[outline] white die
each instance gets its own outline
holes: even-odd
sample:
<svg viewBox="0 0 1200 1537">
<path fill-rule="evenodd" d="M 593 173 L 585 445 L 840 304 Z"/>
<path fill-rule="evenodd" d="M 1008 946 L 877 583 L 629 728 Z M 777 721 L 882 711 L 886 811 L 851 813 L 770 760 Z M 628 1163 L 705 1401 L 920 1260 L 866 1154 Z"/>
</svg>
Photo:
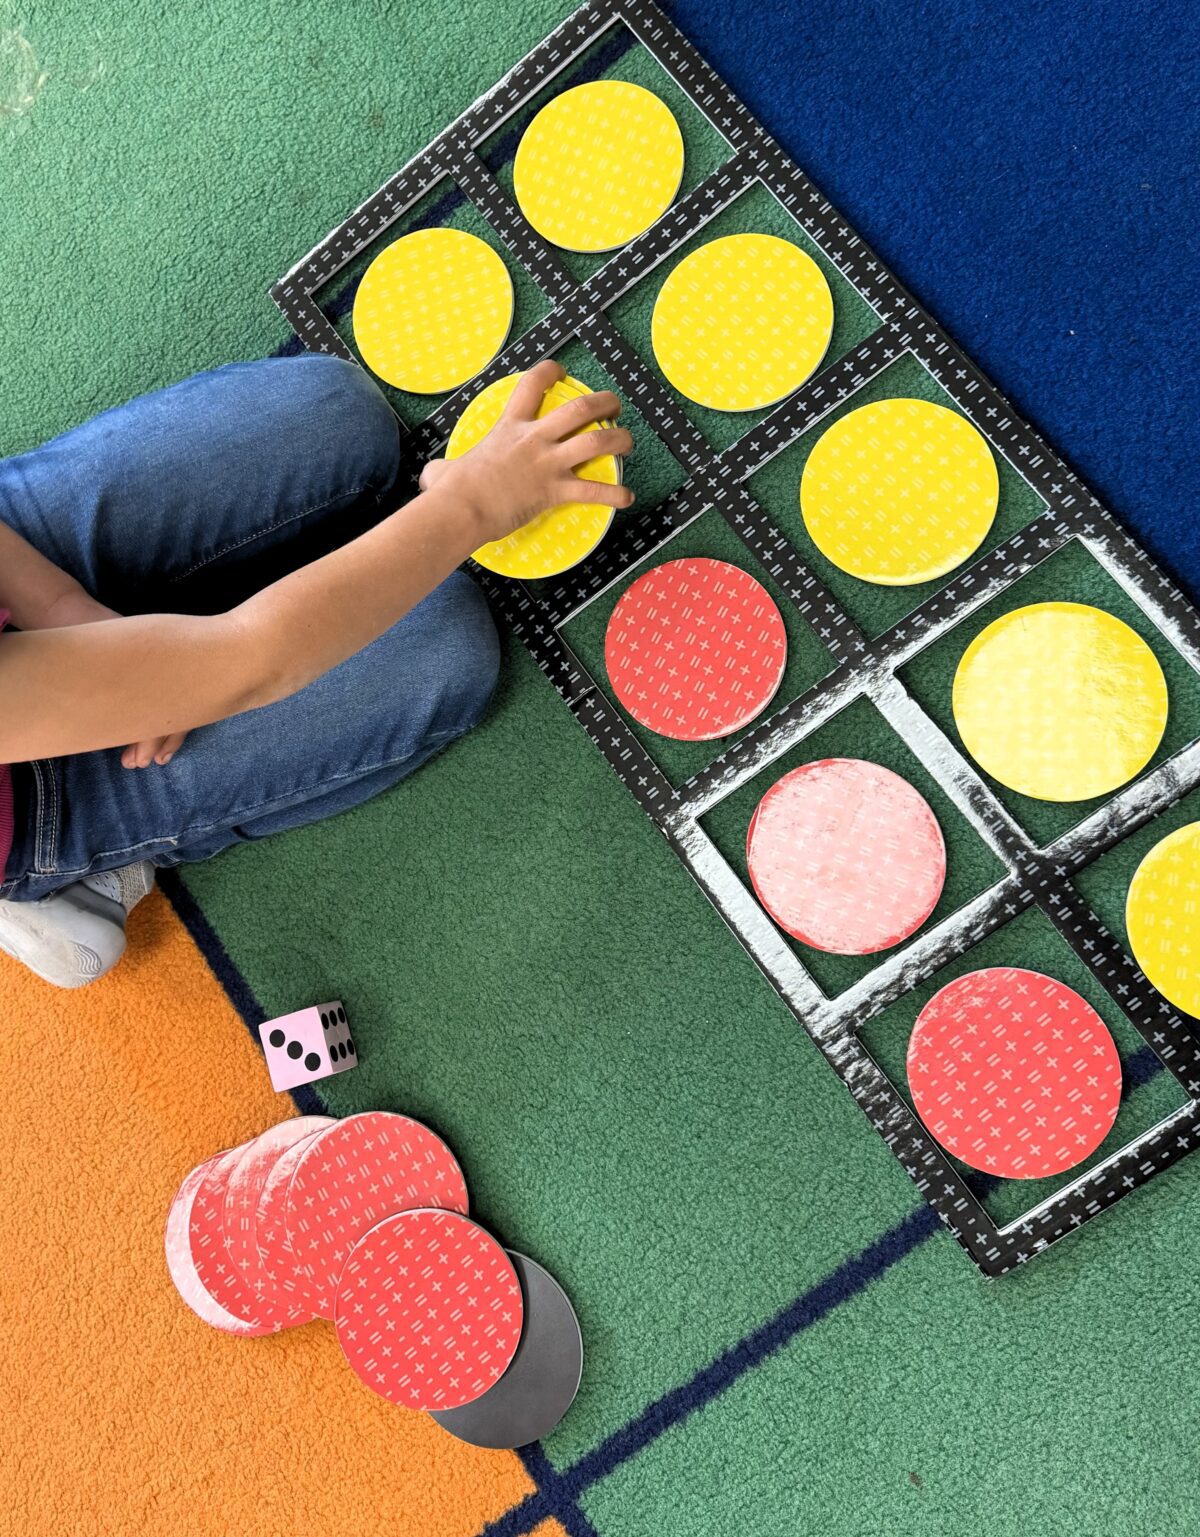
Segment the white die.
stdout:
<svg viewBox="0 0 1200 1537">
<path fill-rule="evenodd" d="M 357 1065 L 357 1055 L 344 1008 L 339 1000 L 306 1008 L 260 1024 L 259 1032 L 273 1088 L 283 1091 L 346 1071 Z"/>
</svg>

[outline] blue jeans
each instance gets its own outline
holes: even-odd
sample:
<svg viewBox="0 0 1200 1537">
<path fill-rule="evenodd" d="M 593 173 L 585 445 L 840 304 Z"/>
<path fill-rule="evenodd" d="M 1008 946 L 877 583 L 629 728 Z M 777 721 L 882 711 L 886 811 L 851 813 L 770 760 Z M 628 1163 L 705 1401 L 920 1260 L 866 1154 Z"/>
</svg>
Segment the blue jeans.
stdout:
<svg viewBox="0 0 1200 1537">
<path fill-rule="evenodd" d="M 121 612 L 217 612 L 354 535 L 388 511 L 400 453 L 395 418 L 364 372 L 340 359 L 305 355 L 225 366 L 112 410 L 43 446 L 0 463 L 0 518 L 103 602 Z M 113 749 L 14 766 L 17 829 L 0 897 L 30 901 L 91 873 L 147 859 L 162 867 L 210 857 L 235 842 L 267 836 L 347 809 L 391 786 L 480 719 L 495 688 L 498 640 L 482 594 L 466 574 L 455 573 L 377 641 L 294 696 L 194 731 L 169 764 L 131 772 Z"/>
</svg>

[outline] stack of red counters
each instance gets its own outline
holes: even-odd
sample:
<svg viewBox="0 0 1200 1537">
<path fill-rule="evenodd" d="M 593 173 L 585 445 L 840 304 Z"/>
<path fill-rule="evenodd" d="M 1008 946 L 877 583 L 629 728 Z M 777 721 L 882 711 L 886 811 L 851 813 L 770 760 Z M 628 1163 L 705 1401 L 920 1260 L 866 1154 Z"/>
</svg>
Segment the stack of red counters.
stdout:
<svg viewBox="0 0 1200 1537">
<path fill-rule="evenodd" d="M 205 1322 L 232 1335 L 262 1335 L 322 1318 L 332 1319 L 351 1367 L 371 1389 L 393 1402 L 422 1410 L 450 1410 L 475 1401 L 497 1382 L 510 1364 L 521 1340 L 524 1306 L 518 1272 L 500 1244 L 467 1216 L 468 1198 L 461 1168 L 443 1141 L 422 1124 L 401 1115 L 374 1111 L 337 1121 L 318 1116 L 296 1118 L 275 1126 L 253 1141 L 208 1160 L 185 1177 L 168 1214 L 164 1241 L 169 1272 L 184 1301 Z"/>
</svg>

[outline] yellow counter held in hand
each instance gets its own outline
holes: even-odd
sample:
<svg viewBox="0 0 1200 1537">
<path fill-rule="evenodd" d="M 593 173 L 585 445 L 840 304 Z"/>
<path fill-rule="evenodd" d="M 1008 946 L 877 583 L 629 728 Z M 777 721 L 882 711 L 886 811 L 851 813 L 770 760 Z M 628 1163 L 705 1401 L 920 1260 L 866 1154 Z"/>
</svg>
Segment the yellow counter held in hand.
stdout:
<svg viewBox="0 0 1200 1537">
<path fill-rule="evenodd" d="M 612 523 L 613 508 L 602 504 L 575 502 L 554 506 L 509 536 L 486 544 L 472 554 L 479 565 L 499 575 L 527 579 L 555 576 L 580 562 L 596 547 Z M 497 423 L 521 376 L 515 373 L 492 382 L 467 406 L 452 432 L 445 452 L 448 460 L 456 459 L 480 442 Z M 614 486 L 621 484 L 621 461 L 609 454 L 586 461 L 574 471 L 578 477 Z M 586 386 L 569 376 L 546 390 L 538 418 L 580 396 L 592 393 Z M 595 431 L 612 424 L 603 421 L 585 426 L 584 431 Z"/>
</svg>

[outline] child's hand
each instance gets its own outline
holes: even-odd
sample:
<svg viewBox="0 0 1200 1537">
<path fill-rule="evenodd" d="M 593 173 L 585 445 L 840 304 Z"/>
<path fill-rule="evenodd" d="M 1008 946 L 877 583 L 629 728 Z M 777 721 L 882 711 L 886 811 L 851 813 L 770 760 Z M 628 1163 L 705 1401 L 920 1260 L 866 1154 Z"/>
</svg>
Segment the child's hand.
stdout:
<svg viewBox="0 0 1200 1537">
<path fill-rule="evenodd" d="M 574 468 L 599 455 L 629 455 L 634 444 L 629 431 L 618 427 L 582 432 L 587 425 L 616 417 L 622 406 L 616 394 L 606 391 L 591 393 L 557 407 L 538 420 L 536 414 L 546 390 L 566 376 L 561 365 L 546 359 L 528 371 L 517 384 L 498 422 L 479 443 L 457 460 L 431 459 L 420 475 L 421 490 L 449 494 L 471 509 L 479 523 L 481 544 L 504 538 L 550 507 L 569 502 L 588 502 L 625 509 L 635 500 L 630 488 L 591 481 L 573 474 Z"/>
</svg>

